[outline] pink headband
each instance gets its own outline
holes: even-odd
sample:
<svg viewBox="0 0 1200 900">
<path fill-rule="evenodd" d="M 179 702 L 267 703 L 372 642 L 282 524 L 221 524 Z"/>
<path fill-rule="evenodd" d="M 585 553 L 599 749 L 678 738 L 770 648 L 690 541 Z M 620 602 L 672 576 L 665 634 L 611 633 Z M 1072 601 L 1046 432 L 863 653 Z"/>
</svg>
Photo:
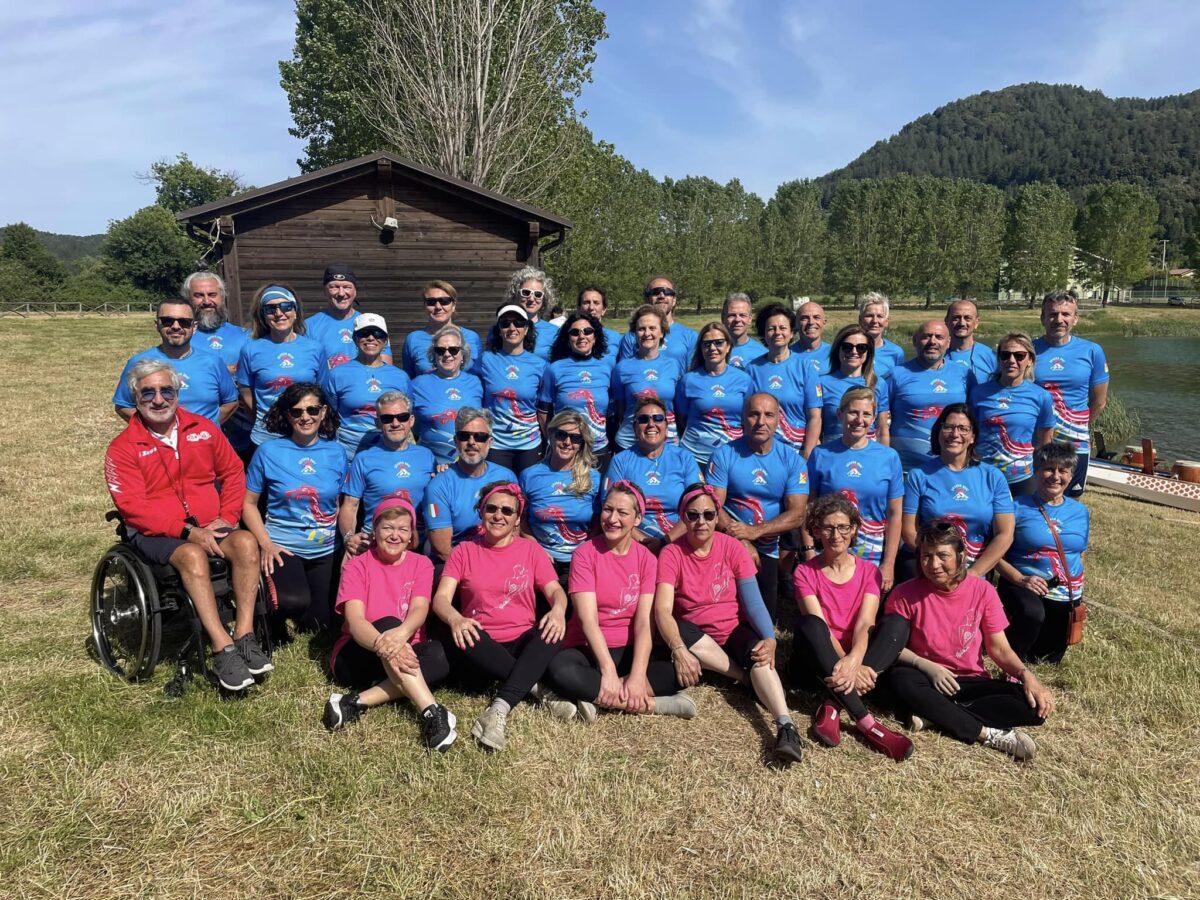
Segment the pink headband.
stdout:
<svg viewBox="0 0 1200 900">
<path fill-rule="evenodd" d="M 640 516 L 645 517 L 645 505 L 642 493 L 631 481 L 624 479 L 612 483 L 609 488 L 610 492 L 614 489 L 620 488 L 635 497 L 636 507 Z"/>
<path fill-rule="evenodd" d="M 415 510 L 408 497 L 406 492 L 384 498 L 376 507 L 372 521 L 372 529 L 376 528 L 382 513 L 392 509 L 402 509 L 410 515 L 411 523 L 415 529 L 417 521 Z"/>
<path fill-rule="evenodd" d="M 715 506 L 720 507 L 714 488 L 709 485 L 705 484 L 697 487 L 685 493 L 681 498 L 678 507 L 678 514 L 680 518 L 684 518 L 684 512 L 686 508 L 692 500 L 699 496 L 706 496 L 713 500 Z"/>
<path fill-rule="evenodd" d="M 496 493 L 503 492 L 512 494 L 517 499 L 517 512 L 519 516 L 524 510 L 524 497 L 519 486 L 515 483 L 510 482 L 496 485 L 481 497 L 478 505 L 478 509 L 481 515 L 484 507 L 488 499 Z"/>
</svg>

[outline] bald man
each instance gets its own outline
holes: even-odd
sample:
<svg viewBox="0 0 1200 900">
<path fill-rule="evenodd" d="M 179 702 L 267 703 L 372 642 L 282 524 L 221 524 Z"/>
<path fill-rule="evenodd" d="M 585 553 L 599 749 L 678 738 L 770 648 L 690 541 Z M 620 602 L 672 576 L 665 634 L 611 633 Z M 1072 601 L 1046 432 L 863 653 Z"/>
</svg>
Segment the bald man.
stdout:
<svg viewBox="0 0 1200 900">
<path fill-rule="evenodd" d="M 950 333 L 950 347 L 946 359 L 964 364 L 970 369 L 977 384 L 983 384 L 995 375 L 998 366 L 996 352 L 986 345 L 976 342 L 974 336 L 980 321 L 977 303 L 971 298 L 957 298 L 949 304 L 944 321 Z"/>
<path fill-rule="evenodd" d="M 826 317 L 822 306 L 815 302 L 809 301 L 802 304 L 797 312 L 797 324 L 796 331 L 799 339 L 792 345 L 792 350 L 797 353 L 808 367 L 810 372 L 818 376 L 828 373 L 830 368 L 830 346 L 823 341 L 823 332 L 826 325 Z"/>
<path fill-rule="evenodd" d="M 947 361 L 946 354 L 950 345 L 950 332 L 942 320 L 928 320 L 918 327 L 912 338 L 917 357 L 893 368 L 890 378 L 891 445 L 899 454 L 905 472 L 931 457 L 930 442 L 932 427 L 944 407 L 952 403 L 966 402 L 971 371 L 963 364 Z"/>
</svg>

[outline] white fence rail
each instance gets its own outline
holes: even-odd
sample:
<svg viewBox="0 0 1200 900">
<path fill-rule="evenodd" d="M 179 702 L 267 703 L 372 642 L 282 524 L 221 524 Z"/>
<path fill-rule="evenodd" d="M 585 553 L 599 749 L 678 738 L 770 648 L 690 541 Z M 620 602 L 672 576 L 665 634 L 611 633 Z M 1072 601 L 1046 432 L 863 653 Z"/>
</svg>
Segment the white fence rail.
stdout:
<svg viewBox="0 0 1200 900">
<path fill-rule="evenodd" d="M 96 315 L 100 316 L 151 313 L 154 308 L 154 303 L 106 303 L 95 307 L 80 303 L 38 302 L 0 302 L 0 318 L 13 316 L 22 318 L 46 316 L 50 317 L 65 316 L 78 317 Z"/>
</svg>

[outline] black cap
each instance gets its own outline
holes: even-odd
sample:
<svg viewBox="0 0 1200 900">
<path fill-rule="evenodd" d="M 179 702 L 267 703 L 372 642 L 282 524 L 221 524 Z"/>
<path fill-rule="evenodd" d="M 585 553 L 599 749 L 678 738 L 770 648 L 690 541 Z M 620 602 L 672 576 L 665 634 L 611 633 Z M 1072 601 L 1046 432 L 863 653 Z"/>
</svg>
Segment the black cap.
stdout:
<svg viewBox="0 0 1200 900">
<path fill-rule="evenodd" d="M 324 273 L 323 284 L 327 284 L 332 281 L 347 281 L 357 286 L 357 280 L 353 270 L 342 264 L 336 263 L 328 266 Z"/>
</svg>

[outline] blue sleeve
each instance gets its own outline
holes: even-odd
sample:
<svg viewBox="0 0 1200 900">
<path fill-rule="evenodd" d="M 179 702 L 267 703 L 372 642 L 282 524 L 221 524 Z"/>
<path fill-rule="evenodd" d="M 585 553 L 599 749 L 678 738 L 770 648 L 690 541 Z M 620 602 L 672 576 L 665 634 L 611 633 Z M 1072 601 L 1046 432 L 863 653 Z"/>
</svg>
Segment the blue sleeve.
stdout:
<svg viewBox="0 0 1200 900">
<path fill-rule="evenodd" d="M 432 530 L 442 528 L 452 528 L 451 498 L 448 496 L 449 492 L 445 487 L 447 480 L 435 478 L 431 482 L 426 494 L 426 530 Z"/>
<path fill-rule="evenodd" d="M 890 413 L 890 392 L 888 386 L 890 382 L 885 378 L 877 376 L 876 386 L 875 387 L 877 399 L 877 415 L 883 413 Z"/>
<path fill-rule="evenodd" d="M 799 453 L 790 451 L 784 456 L 787 461 L 787 470 L 786 484 L 784 492 L 784 496 L 807 496 L 810 492 L 810 487 L 808 481 L 807 465 Z"/>
<path fill-rule="evenodd" d="M 903 510 L 904 514 L 918 514 L 922 488 L 919 469 L 910 469 L 905 484 Z"/>
<path fill-rule="evenodd" d="M 247 469 L 246 476 L 246 490 L 256 493 L 261 494 L 265 488 L 266 482 L 266 463 L 264 449 L 268 444 L 264 444 L 255 452 Z"/>
<path fill-rule="evenodd" d="M 901 462 L 897 453 L 893 452 L 890 456 L 890 463 L 887 481 L 889 485 L 887 495 L 888 500 L 906 497 L 906 490 Z"/>
<path fill-rule="evenodd" d="M 747 578 L 737 581 L 737 592 L 742 607 L 759 637 L 764 640 L 775 640 L 775 630 L 762 598 L 760 589 L 755 578 Z"/>
<path fill-rule="evenodd" d="M 400 362 L 400 366 L 411 378 L 415 378 L 417 374 L 415 370 L 411 356 L 409 336 L 406 336 L 401 349 Z"/>
<path fill-rule="evenodd" d="M 988 466 L 987 474 L 991 484 L 993 513 L 1014 513 L 1014 508 L 1012 494 L 1006 480 L 1001 472 L 994 467 Z"/>
<path fill-rule="evenodd" d="M 1106 383 L 1110 380 L 1110 376 L 1105 354 L 1102 346 L 1097 343 L 1093 345 L 1091 354 L 1092 360 L 1092 369 L 1089 383 L 1089 387 L 1101 384 Z"/>
<path fill-rule="evenodd" d="M 365 492 L 365 476 L 363 470 L 364 466 L 360 462 L 361 456 L 356 456 L 352 462 L 346 476 L 342 492 L 346 496 L 361 500 Z"/>
<path fill-rule="evenodd" d="M 806 463 L 809 485 L 808 484 L 810 494 L 814 496 L 821 496 L 823 492 L 821 477 L 817 464 L 821 448 L 817 447 L 812 453 Z"/>
<path fill-rule="evenodd" d="M 804 391 L 806 409 L 820 409 L 822 405 L 822 390 L 819 379 L 806 368 L 806 379 Z"/>
<path fill-rule="evenodd" d="M 218 389 L 219 404 L 223 405 L 237 400 L 239 394 L 227 367 L 216 354 L 213 354 L 213 362 L 216 372 L 216 378 Z"/>
<path fill-rule="evenodd" d="M 554 371 L 551 366 L 547 365 L 540 384 L 537 397 L 537 403 L 548 406 L 553 406 L 554 391 Z"/>
<path fill-rule="evenodd" d="M 1040 429 L 1053 428 L 1056 422 L 1052 396 L 1047 391 L 1042 388 L 1038 387 L 1039 395 L 1039 409 L 1036 423 L 1036 427 Z"/>
<path fill-rule="evenodd" d="M 729 459 L 732 454 L 726 449 L 730 446 L 726 444 L 717 449 L 713 454 L 710 460 L 706 480 L 708 484 L 715 488 L 728 489 L 729 473 L 730 466 Z"/>
<path fill-rule="evenodd" d="M 135 403 L 126 383 L 126 378 L 134 362 L 133 359 L 129 359 L 123 368 L 116 388 L 112 398 L 112 402 L 114 406 L 124 408 L 135 408 Z"/>
<path fill-rule="evenodd" d="M 246 387 L 252 387 L 250 363 L 250 355 L 251 342 L 248 340 L 241 350 L 234 378 L 236 384 Z"/>
</svg>

